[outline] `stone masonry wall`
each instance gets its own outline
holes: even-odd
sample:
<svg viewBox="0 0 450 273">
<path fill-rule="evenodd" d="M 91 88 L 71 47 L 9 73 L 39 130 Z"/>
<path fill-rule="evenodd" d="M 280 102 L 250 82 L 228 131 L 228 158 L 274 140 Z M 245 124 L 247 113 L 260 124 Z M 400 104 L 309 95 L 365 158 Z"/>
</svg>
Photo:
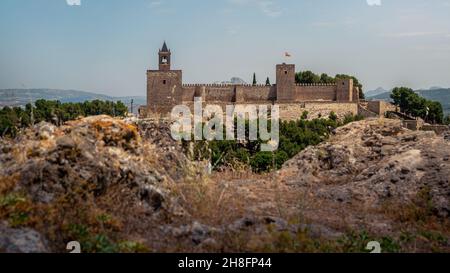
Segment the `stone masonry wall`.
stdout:
<svg viewBox="0 0 450 273">
<path fill-rule="evenodd" d="M 198 84 L 190 85 L 183 85 L 182 92 L 182 102 L 193 102 L 195 97 L 202 97 L 204 101 L 211 102 L 226 102 L 230 103 L 234 102 L 257 103 L 265 102 L 266 103 L 276 99 L 276 85 L 271 86 L 259 85 L 254 86 L 250 85 L 222 85 L 218 84 L 204 85 Z"/>
<path fill-rule="evenodd" d="M 195 95 L 196 87 L 192 85 L 186 86 L 188 85 L 183 85 L 182 90 L 183 94 L 182 95 L 182 100 L 185 101 L 194 101 Z"/>
<path fill-rule="evenodd" d="M 311 102 L 309 103 L 302 103 L 282 104 L 278 104 L 280 109 L 280 119 L 284 121 L 294 121 L 300 119 L 304 111 L 308 111 L 308 119 L 312 119 L 321 117 L 326 118 L 333 112 L 337 115 L 339 119 L 343 119 L 347 114 L 358 115 L 358 103 L 343 103 L 331 102 L 327 103 L 323 102 Z M 203 110 L 206 104 L 211 105 L 217 105 L 221 107 L 225 115 L 226 112 L 226 105 L 234 105 L 232 104 L 222 103 L 218 102 L 211 104 L 203 102 Z M 194 102 L 185 102 L 184 105 L 186 105 L 191 109 L 191 113 L 194 113 Z M 266 105 L 270 108 L 272 104 L 261 103 L 256 105 L 257 107 L 260 105 Z M 247 104 L 238 104 L 244 106 Z"/>
<path fill-rule="evenodd" d="M 307 118 L 312 119 L 322 117 L 327 118 L 332 111 L 337 115 L 340 120 L 349 114 L 356 115 L 358 114 L 358 103 L 343 103 L 331 102 L 327 103 L 323 102 L 306 102 L 308 103 L 284 104 L 280 104 L 280 120 L 295 120 L 300 119 L 303 112 L 306 111 L 309 113 Z"/>
<path fill-rule="evenodd" d="M 276 86 L 270 86 L 259 85 L 255 86 L 242 86 L 241 88 L 243 93 L 244 101 L 247 102 L 268 102 L 276 99 Z"/>
<path fill-rule="evenodd" d="M 368 110 L 378 114 L 379 115 L 383 115 L 387 112 L 389 111 L 393 112 L 397 111 L 397 110 L 396 106 L 390 103 L 383 101 L 369 101 L 368 104 Z"/>
<path fill-rule="evenodd" d="M 319 100 L 326 101 L 336 101 L 336 84 L 330 85 L 295 85 L 294 101 L 298 102 L 305 101 L 315 101 Z"/>
<path fill-rule="evenodd" d="M 211 102 L 215 101 L 228 102 L 233 102 L 234 98 L 234 87 L 232 86 L 207 86 L 205 89 L 206 101 L 211 101 Z"/>
</svg>

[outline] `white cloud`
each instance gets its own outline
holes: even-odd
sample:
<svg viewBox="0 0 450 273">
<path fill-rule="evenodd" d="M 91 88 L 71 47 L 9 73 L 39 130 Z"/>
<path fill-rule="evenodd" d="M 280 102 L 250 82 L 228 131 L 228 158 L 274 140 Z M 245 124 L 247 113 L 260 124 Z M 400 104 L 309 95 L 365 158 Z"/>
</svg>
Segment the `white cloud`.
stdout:
<svg viewBox="0 0 450 273">
<path fill-rule="evenodd" d="M 368 5 L 371 6 L 380 6 L 382 5 L 382 1 L 380 0 L 366 0 Z"/>
<path fill-rule="evenodd" d="M 283 13 L 281 9 L 276 3 L 276 1 L 268 0 L 229 0 L 232 4 L 243 5 L 249 5 L 257 7 L 262 13 L 270 17 L 279 17 Z"/>
<path fill-rule="evenodd" d="M 162 1 L 151 1 L 150 4 L 151 7 L 158 7 L 162 5 Z"/>
<path fill-rule="evenodd" d="M 282 11 L 271 1 L 258 1 L 259 7 L 264 14 L 271 17 L 277 17 L 281 15 L 282 13 Z"/>
<path fill-rule="evenodd" d="M 81 6 L 81 0 L 66 0 L 67 5 L 72 6 Z"/>
</svg>

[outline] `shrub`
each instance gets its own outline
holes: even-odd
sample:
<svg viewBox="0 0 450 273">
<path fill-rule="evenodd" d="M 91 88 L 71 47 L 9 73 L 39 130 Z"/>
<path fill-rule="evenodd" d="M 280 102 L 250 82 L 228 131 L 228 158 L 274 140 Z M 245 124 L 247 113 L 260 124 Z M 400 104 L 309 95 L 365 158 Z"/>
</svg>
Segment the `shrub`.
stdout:
<svg viewBox="0 0 450 273">
<path fill-rule="evenodd" d="M 336 122 L 338 119 L 338 118 L 335 112 L 332 111 L 329 116 L 329 119 Z"/>
<path fill-rule="evenodd" d="M 308 111 L 304 111 L 302 114 L 301 119 L 304 120 L 308 119 L 309 112 Z"/>
</svg>

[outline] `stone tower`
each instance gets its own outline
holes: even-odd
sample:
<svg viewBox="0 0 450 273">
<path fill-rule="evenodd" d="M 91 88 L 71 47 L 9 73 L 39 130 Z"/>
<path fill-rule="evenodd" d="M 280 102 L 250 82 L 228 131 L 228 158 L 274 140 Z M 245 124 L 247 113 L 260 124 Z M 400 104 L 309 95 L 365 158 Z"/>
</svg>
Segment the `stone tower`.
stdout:
<svg viewBox="0 0 450 273">
<path fill-rule="evenodd" d="M 337 88 L 336 89 L 336 100 L 339 102 L 352 102 L 354 98 L 354 93 L 353 95 L 354 88 L 354 84 L 353 79 L 342 79 L 336 81 Z"/>
<path fill-rule="evenodd" d="M 276 66 L 276 75 L 277 97 L 277 101 L 282 102 L 289 102 L 294 100 L 295 80 L 295 64 L 287 64 L 283 63 Z"/>
<path fill-rule="evenodd" d="M 159 50 L 159 70 L 162 71 L 170 71 L 171 65 L 171 53 L 167 46 L 166 42 L 165 41 L 161 50 Z"/>
<path fill-rule="evenodd" d="M 171 70 L 171 52 L 168 48 L 166 43 L 164 42 L 163 46 L 159 51 L 159 70 L 147 70 L 147 103 L 148 107 L 147 111 L 151 113 L 170 113 L 173 107 L 182 103 L 182 70 Z"/>
</svg>

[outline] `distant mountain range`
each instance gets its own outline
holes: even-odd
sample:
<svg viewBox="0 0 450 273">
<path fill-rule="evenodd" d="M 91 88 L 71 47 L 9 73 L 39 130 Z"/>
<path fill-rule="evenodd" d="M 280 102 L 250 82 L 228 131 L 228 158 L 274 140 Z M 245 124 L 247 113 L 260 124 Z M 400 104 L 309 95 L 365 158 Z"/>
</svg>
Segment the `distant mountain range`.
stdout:
<svg viewBox="0 0 450 273">
<path fill-rule="evenodd" d="M 134 100 L 134 111 L 135 113 L 139 105 L 146 105 L 146 98 L 143 96 L 136 96 L 116 97 L 93 93 L 84 91 L 72 90 L 46 89 L 0 89 L 0 107 L 9 106 L 25 106 L 27 103 L 34 102 L 39 99 L 54 100 L 58 100 L 64 103 L 70 102 L 75 103 L 87 101 L 98 100 L 121 101 L 129 107 L 131 106 L 131 100 Z"/>
<path fill-rule="evenodd" d="M 446 114 L 450 114 L 450 88 L 445 88 L 433 87 L 426 90 L 415 90 L 419 95 L 429 100 L 438 101 L 443 105 L 444 111 Z M 388 91 L 381 93 L 378 92 L 382 90 L 380 88 L 373 91 L 369 91 L 365 93 L 367 99 L 372 100 L 378 100 L 391 101 L 390 94 L 391 96 L 391 91 Z"/>
<path fill-rule="evenodd" d="M 372 97 L 385 93 L 389 92 L 389 91 L 381 87 L 377 88 L 377 89 L 365 92 L 366 97 Z"/>
</svg>

